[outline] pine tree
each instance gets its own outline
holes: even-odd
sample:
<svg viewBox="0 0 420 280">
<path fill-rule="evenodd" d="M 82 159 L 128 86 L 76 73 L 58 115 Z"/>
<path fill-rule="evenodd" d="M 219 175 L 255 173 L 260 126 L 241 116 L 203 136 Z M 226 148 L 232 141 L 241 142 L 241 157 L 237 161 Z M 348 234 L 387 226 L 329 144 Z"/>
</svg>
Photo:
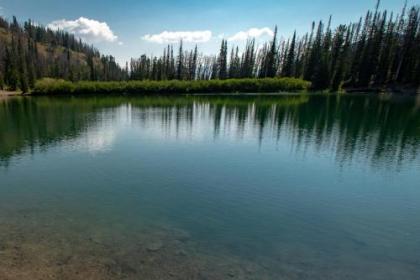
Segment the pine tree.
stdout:
<svg viewBox="0 0 420 280">
<path fill-rule="evenodd" d="M 291 42 L 288 48 L 287 57 L 286 55 L 284 65 L 282 71 L 282 76 L 289 77 L 293 76 L 294 75 L 294 71 L 293 69 L 295 65 L 295 58 L 296 38 L 296 31 L 295 31 Z"/>
<path fill-rule="evenodd" d="M 19 80 L 20 88 L 24 93 L 28 92 L 29 89 L 28 76 L 27 68 L 25 58 L 26 57 L 23 46 L 21 38 L 19 36 L 18 43 L 18 62 Z"/>
<path fill-rule="evenodd" d="M 270 49 L 267 55 L 266 62 L 266 72 L 265 77 L 275 77 L 277 72 L 277 62 L 276 64 L 277 58 L 277 37 L 278 29 L 276 25 L 275 27 L 274 34 Z"/>
<path fill-rule="evenodd" d="M 227 79 L 228 75 L 227 56 L 228 51 L 227 42 L 226 40 L 222 40 L 220 51 L 218 59 L 218 66 L 217 64 L 218 72 L 218 78 L 222 80 Z"/>
<path fill-rule="evenodd" d="M 180 43 L 178 55 L 177 62 L 177 67 L 176 76 L 177 80 L 182 80 L 183 78 L 183 61 L 184 57 L 183 50 L 183 43 L 181 39 Z"/>
<path fill-rule="evenodd" d="M 309 61 L 306 71 L 310 73 L 307 75 L 311 78 L 309 79 L 312 83 L 312 87 L 315 89 L 323 89 L 323 73 L 320 72 L 323 70 L 323 65 L 321 65 L 322 61 L 322 47 L 323 27 L 323 23 L 319 22 L 317 31 L 316 36 L 311 49 Z"/>
<path fill-rule="evenodd" d="M 16 55 L 17 48 L 15 42 L 14 36 L 12 36 L 11 45 L 10 47 L 6 47 L 5 56 L 5 83 L 9 86 L 12 91 L 17 90 L 19 86 L 19 76 L 17 58 L 17 53 Z"/>
<path fill-rule="evenodd" d="M 349 37 L 349 30 L 344 25 L 340 25 L 335 33 L 332 45 L 331 64 L 330 68 L 331 70 L 331 74 L 330 87 L 333 92 L 339 90 L 344 74 L 344 65 L 346 61 L 346 57 L 348 45 L 345 37 Z"/>
</svg>

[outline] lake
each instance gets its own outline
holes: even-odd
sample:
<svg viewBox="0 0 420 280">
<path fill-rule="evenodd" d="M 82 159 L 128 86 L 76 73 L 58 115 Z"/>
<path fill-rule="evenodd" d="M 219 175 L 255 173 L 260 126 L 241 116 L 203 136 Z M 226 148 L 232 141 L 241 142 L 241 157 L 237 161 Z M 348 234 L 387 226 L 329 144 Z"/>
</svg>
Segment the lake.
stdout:
<svg viewBox="0 0 420 280">
<path fill-rule="evenodd" d="M 0 100 L 0 279 L 341 279 L 420 279 L 420 99 L 385 96 L 295 95 L 287 94 L 279 96 L 260 96 L 98 97 L 63 97 L 9 98 Z"/>
</svg>

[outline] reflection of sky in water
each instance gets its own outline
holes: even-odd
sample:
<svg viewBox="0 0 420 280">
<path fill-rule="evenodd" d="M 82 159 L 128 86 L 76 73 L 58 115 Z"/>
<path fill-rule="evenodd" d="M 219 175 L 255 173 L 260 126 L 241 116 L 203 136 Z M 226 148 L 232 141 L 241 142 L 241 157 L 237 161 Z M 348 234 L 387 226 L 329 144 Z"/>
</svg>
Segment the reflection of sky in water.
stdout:
<svg viewBox="0 0 420 280">
<path fill-rule="evenodd" d="M 65 147 L 70 150 L 76 151 L 85 151 L 94 154 L 105 152 L 111 150 L 117 136 L 117 132 L 115 130 L 112 125 L 102 125 L 100 126 L 96 126 L 81 134 L 78 138 L 69 140 L 64 143 Z"/>
<path fill-rule="evenodd" d="M 96 113 L 94 117 L 95 121 L 88 125 L 77 138 L 66 140 L 63 146 L 72 151 L 87 152 L 94 155 L 95 154 L 106 152 L 111 150 L 116 140 L 119 131 L 123 125 L 127 123 L 130 119 L 127 114 L 127 107 L 123 106 L 117 109 L 116 109 L 110 114 L 106 111 Z"/>
</svg>

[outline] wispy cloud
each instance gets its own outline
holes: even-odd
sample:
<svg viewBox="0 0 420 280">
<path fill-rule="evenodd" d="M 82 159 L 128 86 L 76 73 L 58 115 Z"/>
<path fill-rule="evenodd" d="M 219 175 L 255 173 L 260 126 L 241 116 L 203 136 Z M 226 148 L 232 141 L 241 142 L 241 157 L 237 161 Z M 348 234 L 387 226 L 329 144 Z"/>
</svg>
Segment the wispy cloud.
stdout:
<svg viewBox="0 0 420 280">
<path fill-rule="evenodd" d="M 100 22 L 96 20 L 90 19 L 83 17 L 78 18 L 80 19 L 72 20 L 65 20 L 65 19 L 54 21 L 47 25 L 48 28 L 55 30 L 61 30 L 66 31 L 72 33 L 81 38 L 89 42 L 97 43 L 98 42 L 118 42 L 118 38 L 111 29 L 106 22 Z"/>
<path fill-rule="evenodd" d="M 244 41 L 250 38 L 258 38 L 264 36 L 274 37 L 274 32 L 270 28 L 266 27 L 263 28 L 252 28 L 248 30 L 244 31 L 241 31 L 228 38 L 228 41 Z"/>
<path fill-rule="evenodd" d="M 202 31 L 174 31 L 176 32 L 165 31 L 159 34 L 147 34 L 141 38 L 149 42 L 157 43 L 161 44 L 166 43 L 175 43 L 180 41 L 197 43 L 208 42 L 212 37 L 212 32 L 208 30 Z"/>
</svg>

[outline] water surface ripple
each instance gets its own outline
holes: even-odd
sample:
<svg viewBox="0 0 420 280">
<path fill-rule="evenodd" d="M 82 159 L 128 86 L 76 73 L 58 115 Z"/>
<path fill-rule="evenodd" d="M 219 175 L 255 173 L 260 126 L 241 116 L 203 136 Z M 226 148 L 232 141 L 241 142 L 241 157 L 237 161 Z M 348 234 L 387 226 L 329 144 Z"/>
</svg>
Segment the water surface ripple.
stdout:
<svg viewBox="0 0 420 280">
<path fill-rule="evenodd" d="M 390 97 L 317 95 L 250 96 L 110 97 L 11 98 L 0 101 L 0 279 L 18 280 L 57 279 L 373 279 L 420 279 L 420 190 L 418 180 L 420 173 L 420 105 L 415 99 Z"/>
</svg>

